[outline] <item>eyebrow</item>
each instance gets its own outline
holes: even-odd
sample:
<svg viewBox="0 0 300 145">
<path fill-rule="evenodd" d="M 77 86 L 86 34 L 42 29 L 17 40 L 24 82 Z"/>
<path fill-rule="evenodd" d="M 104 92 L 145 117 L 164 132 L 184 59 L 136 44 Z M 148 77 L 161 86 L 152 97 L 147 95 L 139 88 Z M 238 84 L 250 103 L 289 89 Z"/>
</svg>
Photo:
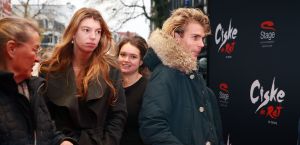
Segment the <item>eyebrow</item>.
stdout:
<svg viewBox="0 0 300 145">
<path fill-rule="evenodd" d="M 80 28 L 87 28 L 91 29 L 91 27 L 87 26 L 80 26 Z M 95 29 L 97 30 L 102 30 L 102 28 L 100 27 L 98 28 Z"/>
<path fill-rule="evenodd" d="M 205 37 L 198 34 L 192 34 L 190 35 L 194 36 Z"/>
</svg>

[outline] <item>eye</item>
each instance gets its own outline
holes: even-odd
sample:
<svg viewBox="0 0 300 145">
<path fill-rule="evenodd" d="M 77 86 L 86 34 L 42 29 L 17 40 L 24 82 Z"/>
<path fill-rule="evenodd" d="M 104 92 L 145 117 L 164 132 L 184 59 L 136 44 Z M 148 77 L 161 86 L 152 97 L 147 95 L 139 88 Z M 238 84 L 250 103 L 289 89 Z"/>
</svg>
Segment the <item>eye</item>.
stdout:
<svg viewBox="0 0 300 145">
<path fill-rule="evenodd" d="M 119 56 L 123 57 L 127 55 L 123 53 L 121 53 L 120 52 Z"/>
<path fill-rule="evenodd" d="M 199 39 L 199 36 L 193 36 L 193 40 L 195 40 L 195 41 Z"/>
<path fill-rule="evenodd" d="M 134 55 L 129 56 L 133 59 L 136 59 L 138 57 Z"/>
<path fill-rule="evenodd" d="M 42 47 L 38 46 L 32 50 L 37 54 L 37 55 L 41 53 L 42 49 Z"/>
<path fill-rule="evenodd" d="M 97 30 L 96 32 L 97 34 L 101 34 L 102 30 Z"/>
<path fill-rule="evenodd" d="M 83 32 L 89 32 L 89 29 L 87 28 L 83 28 Z"/>
<path fill-rule="evenodd" d="M 203 40 L 205 38 L 198 35 L 196 35 L 191 38 L 195 41 L 201 40 L 199 39 Z"/>
</svg>

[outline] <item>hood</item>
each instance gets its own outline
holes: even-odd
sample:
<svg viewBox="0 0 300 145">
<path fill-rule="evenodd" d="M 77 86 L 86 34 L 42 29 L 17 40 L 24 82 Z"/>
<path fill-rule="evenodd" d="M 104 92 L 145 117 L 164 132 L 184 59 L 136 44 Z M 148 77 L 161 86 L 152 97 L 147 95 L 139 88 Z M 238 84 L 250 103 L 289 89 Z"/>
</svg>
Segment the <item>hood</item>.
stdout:
<svg viewBox="0 0 300 145">
<path fill-rule="evenodd" d="M 149 55 L 149 54 L 145 56 L 146 65 L 149 65 L 149 61 L 146 60 L 150 60 L 154 63 L 155 61 L 154 66 L 150 64 L 150 70 L 158 64 L 153 57 L 157 56 L 163 64 L 171 68 L 173 68 L 187 74 L 191 73 L 193 71 L 197 70 L 197 61 L 192 57 L 192 53 L 178 44 L 174 38 L 169 35 L 164 33 L 162 30 L 158 29 L 151 33 L 148 42 L 149 47 L 152 48 L 156 55 Z M 148 52 L 151 53 L 151 51 Z M 149 57 L 151 58 L 146 58 Z"/>
</svg>

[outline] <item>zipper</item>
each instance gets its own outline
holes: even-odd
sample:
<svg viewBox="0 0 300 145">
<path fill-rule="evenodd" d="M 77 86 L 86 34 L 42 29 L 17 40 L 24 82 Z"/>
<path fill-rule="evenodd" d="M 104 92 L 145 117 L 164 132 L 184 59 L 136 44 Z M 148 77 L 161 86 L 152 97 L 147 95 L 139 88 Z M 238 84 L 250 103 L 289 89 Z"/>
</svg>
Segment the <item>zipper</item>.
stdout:
<svg viewBox="0 0 300 145">
<path fill-rule="evenodd" d="M 43 83 L 40 85 L 39 86 L 36 92 L 34 93 L 37 93 L 32 95 L 36 95 L 39 96 L 40 94 L 40 89 L 46 84 L 44 83 Z M 36 126 L 35 124 L 34 135 L 34 145 L 37 145 L 37 135 Z"/>
<path fill-rule="evenodd" d="M 37 145 L 37 139 L 36 134 L 36 130 L 34 130 L 34 145 Z"/>
<path fill-rule="evenodd" d="M 45 84 L 46 83 L 42 83 L 38 88 L 36 93 L 38 94 L 36 95 L 40 95 L 39 92 L 40 94 L 40 90 Z"/>
</svg>

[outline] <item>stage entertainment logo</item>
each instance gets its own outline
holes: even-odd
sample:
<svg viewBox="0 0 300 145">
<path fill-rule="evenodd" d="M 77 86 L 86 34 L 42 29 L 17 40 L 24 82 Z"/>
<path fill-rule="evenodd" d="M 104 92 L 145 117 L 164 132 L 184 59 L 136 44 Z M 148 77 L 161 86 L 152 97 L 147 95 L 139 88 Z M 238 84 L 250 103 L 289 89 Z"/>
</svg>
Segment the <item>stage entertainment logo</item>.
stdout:
<svg viewBox="0 0 300 145">
<path fill-rule="evenodd" d="M 216 28 L 214 38 L 215 36 L 215 42 L 218 47 L 218 52 L 224 55 L 225 55 L 226 58 L 232 58 L 232 53 L 234 52 L 236 44 L 236 40 L 238 31 L 238 29 L 233 27 L 232 24 L 232 20 L 230 20 L 227 31 L 224 27 L 223 27 L 221 23 L 218 24 Z"/>
<path fill-rule="evenodd" d="M 279 88 L 275 86 L 275 76 L 272 83 L 272 86 L 268 89 L 264 88 L 264 87 L 259 80 L 255 80 L 252 84 L 250 90 L 250 99 L 252 103 L 258 106 L 256 110 L 255 109 L 255 113 L 264 117 L 268 119 L 268 123 L 274 125 L 278 125 L 277 120 L 280 116 L 283 108 L 282 104 L 283 104 L 285 97 L 285 91 L 280 89 Z"/>
<path fill-rule="evenodd" d="M 261 29 L 259 37 L 260 39 L 259 44 L 260 42 L 260 46 L 265 48 L 266 47 L 272 47 L 275 42 L 276 35 L 276 31 L 274 22 L 269 20 L 267 21 L 263 21 L 260 25 L 260 29 Z"/>
<path fill-rule="evenodd" d="M 229 90 L 228 84 L 226 83 L 220 83 L 219 86 L 219 91 L 220 89 L 219 94 L 219 103 L 221 107 L 228 107 L 229 101 L 229 97 L 230 99 L 228 88 Z"/>
</svg>

